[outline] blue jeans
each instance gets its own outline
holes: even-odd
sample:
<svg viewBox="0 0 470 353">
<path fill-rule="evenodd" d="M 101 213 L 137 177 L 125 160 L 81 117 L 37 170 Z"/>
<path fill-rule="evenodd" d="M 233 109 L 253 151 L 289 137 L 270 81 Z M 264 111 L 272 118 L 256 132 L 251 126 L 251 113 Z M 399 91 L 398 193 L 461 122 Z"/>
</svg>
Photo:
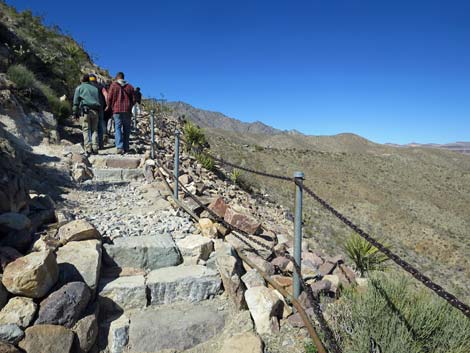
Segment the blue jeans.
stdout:
<svg viewBox="0 0 470 353">
<path fill-rule="evenodd" d="M 129 151 L 129 144 L 131 125 L 131 117 L 130 113 L 114 113 L 113 116 L 115 124 L 115 144 L 117 149 L 120 149 L 125 151 Z"/>
</svg>

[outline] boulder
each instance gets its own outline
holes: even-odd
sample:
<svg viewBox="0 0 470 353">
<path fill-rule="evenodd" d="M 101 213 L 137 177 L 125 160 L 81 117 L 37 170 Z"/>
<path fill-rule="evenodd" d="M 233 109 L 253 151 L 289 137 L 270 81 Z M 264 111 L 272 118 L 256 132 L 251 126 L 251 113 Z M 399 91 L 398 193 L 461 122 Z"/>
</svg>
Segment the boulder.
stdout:
<svg viewBox="0 0 470 353">
<path fill-rule="evenodd" d="M 21 297 L 12 297 L 5 306 L 0 312 L 0 324 L 4 325 L 7 324 L 13 324 L 17 325 L 22 328 L 28 327 L 31 323 L 36 313 L 37 309 L 37 305 L 31 298 Z"/>
<path fill-rule="evenodd" d="M 99 277 L 101 266 L 102 249 L 100 240 L 94 239 L 68 243 L 57 250 L 57 261 L 59 268 L 59 282 L 63 284 L 76 281 L 84 281 L 92 291 L 95 292 L 98 286 Z"/>
<path fill-rule="evenodd" d="M 8 264 L 5 269 L 2 281 L 6 289 L 11 293 L 33 298 L 40 298 L 46 295 L 52 287 L 57 282 L 58 276 L 58 267 L 55 255 L 49 251 L 31 253 Z"/>
<path fill-rule="evenodd" d="M 22 353 L 22 351 L 21 351 L 13 345 L 5 342 L 1 342 L 0 340 L 0 353 Z"/>
<path fill-rule="evenodd" d="M 318 269 L 324 262 L 322 258 L 319 256 L 313 253 L 304 251 L 301 256 L 302 258 L 302 262 L 304 261 L 308 261 Z"/>
<path fill-rule="evenodd" d="M 133 309 L 143 308 L 147 305 L 147 301 L 145 279 L 143 275 L 135 275 L 137 276 L 132 276 L 113 278 L 102 278 L 100 281 L 99 299 L 100 305 L 105 311 L 112 312 Z"/>
<path fill-rule="evenodd" d="M 326 262 L 319 267 L 318 272 L 321 277 L 331 274 L 334 270 L 336 266 L 336 263 Z"/>
<path fill-rule="evenodd" d="M 240 261 L 236 257 L 228 255 L 220 255 L 220 254 L 216 257 L 215 262 L 218 270 L 221 276 L 224 288 L 234 304 L 237 310 L 241 310 L 246 309 L 246 303 L 244 297 L 244 293 L 245 287 L 240 278 L 243 271 Z"/>
<path fill-rule="evenodd" d="M 248 271 L 241 277 L 241 278 L 246 287 L 246 288 L 250 288 L 260 286 L 265 286 L 265 281 L 263 277 L 259 274 L 257 270 L 253 269 L 252 269 Z"/>
<path fill-rule="evenodd" d="M 127 267 L 131 267 L 152 270 L 158 269 L 164 267 L 179 265 L 182 261 L 180 253 L 172 237 L 168 234 L 162 234 L 158 236 L 145 236 L 117 238 L 113 240 L 113 244 L 104 244 L 104 248 L 106 256 L 104 258 L 108 265 L 122 268 Z"/>
<path fill-rule="evenodd" d="M 0 245 L 3 247 L 10 247 L 22 252 L 26 252 L 30 248 L 32 240 L 32 235 L 30 230 L 27 229 L 23 230 L 16 231 L 18 230 L 11 231 L 5 235 L 0 239 Z"/>
<path fill-rule="evenodd" d="M 179 182 L 183 185 L 186 186 L 193 181 L 191 176 L 187 174 L 183 174 L 178 177 Z"/>
<path fill-rule="evenodd" d="M 263 353 L 263 343 L 259 336 L 254 333 L 250 332 L 243 333 L 237 334 L 224 341 L 221 349 L 219 353 Z"/>
<path fill-rule="evenodd" d="M 13 248 L 9 247 L 0 247 L 0 262 L 2 271 L 3 273 L 7 265 L 11 262 L 23 256 L 19 251 Z"/>
<path fill-rule="evenodd" d="M 221 285 L 221 280 L 218 272 L 201 265 L 192 265 L 186 266 L 182 265 L 180 266 L 163 268 L 150 272 L 147 276 L 147 285 L 150 292 L 150 303 L 153 305 L 170 304 L 170 303 L 183 301 L 190 302 L 196 302 L 207 299 L 216 295 Z"/>
<path fill-rule="evenodd" d="M 245 251 L 254 251 L 265 260 L 271 257 L 273 252 L 272 250 L 273 243 L 272 241 L 260 236 L 253 235 L 250 237 L 255 238 L 256 242 L 249 238 L 241 235 L 236 236 L 233 233 L 226 236 L 225 239 L 228 243 L 232 245 L 235 249 Z M 267 248 L 259 244 L 257 243 L 265 244 Z"/>
<path fill-rule="evenodd" d="M 258 234 L 261 230 L 261 224 L 259 221 L 252 217 L 242 213 L 234 209 L 234 207 L 227 207 L 224 217 L 224 220 L 233 226 L 240 229 L 249 234 Z"/>
<path fill-rule="evenodd" d="M 177 241 L 175 241 L 183 257 L 185 264 L 197 264 L 198 260 L 202 260 L 206 261 L 209 257 L 211 253 L 214 249 L 214 245 L 212 240 L 200 235 L 193 234 Z"/>
<path fill-rule="evenodd" d="M 25 330 L 25 338 L 19 343 L 19 347 L 26 351 L 28 353 L 70 353 L 74 338 L 74 332 L 62 326 L 54 325 L 34 325 Z"/>
<path fill-rule="evenodd" d="M 245 252 L 244 255 L 255 265 L 268 275 L 270 276 L 274 274 L 275 272 L 274 266 L 270 263 L 266 261 L 261 257 L 253 253 L 249 252 Z M 247 272 L 252 269 L 251 268 L 248 264 L 244 262 L 243 265 Z"/>
<path fill-rule="evenodd" d="M 58 229 L 57 237 L 62 245 L 72 241 L 77 241 L 93 239 L 101 239 L 101 235 L 95 227 L 84 219 L 78 219 L 65 224 Z"/>
<path fill-rule="evenodd" d="M 24 333 L 23 331 L 18 325 L 14 324 L 3 324 L 1 325 L 0 326 L 0 341 L 7 342 L 12 344 L 16 344 L 24 337 Z"/>
<path fill-rule="evenodd" d="M 285 271 L 290 261 L 290 260 L 285 257 L 282 256 L 274 258 L 270 263 L 281 271 Z"/>
<path fill-rule="evenodd" d="M 111 322 L 109 329 L 108 338 L 108 345 L 110 353 L 122 353 L 125 349 L 128 343 L 129 339 L 129 331 L 130 323 L 129 318 L 125 315 L 121 315 L 119 318 Z"/>
<path fill-rule="evenodd" d="M 199 224 L 201 231 L 202 235 L 204 236 L 212 239 L 217 238 L 218 232 L 217 228 L 213 222 L 208 218 L 200 218 L 199 220 Z"/>
<path fill-rule="evenodd" d="M 225 214 L 226 211 L 228 206 L 227 205 L 222 197 L 219 197 L 217 198 L 209 204 L 208 208 L 219 216 L 219 217 L 224 218 Z"/>
<path fill-rule="evenodd" d="M 267 334 L 273 334 L 274 332 L 271 319 L 274 317 L 277 323 L 277 318 L 281 318 L 283 314 L 283 302 L 275 292 L 275 291 L 269 288 L 259 286 L 261 287 L 253 287 L 248 289 L 245 293 L 245 299 L 255 324 L 256 330 L 260 335 Z"/>
<path fill-rule="evenodd" d="M 74 353 L 84 353 L 89 352 L 95 343 L 97 339 L 98 335 L 98 324 L 97 319 L 95 314 L 90 314 L 81 319 L 76 323 L 72 329 L 75 334 L 74 349 Z"/>
<path fill-rule="evenodd" d="M 48 324 L 61 325 L 71 329 L 79 319 L 89 302 L 91 297 L 90 291 L 85 283 L 81 282 L 72 282 L 63 286 L 58 290 L 52 293 L 40 303 L 39 315 L 34 325 L 43 324 Z"/>
<path fill-rule="evenodd" d="M 30 219 L 26 216 L 20 213 L 10 212 L 0 214 L 0 234 L 5 234 L 13 230 L 15 231 L 28 230 L 31 228 L 31 223 Z"/>
<path fill-rule="evenodd" d="M 129 344 L 134 352 L 180 352 L 185 351 L 202 343 L 207 341 L 223 331 L 225 324 L 225 313 L 218 310 L 213 304 L 209 303 L 205 305 L 202 303 L 189 306 L 163 307 L 153 310 L 147 310 L 138 312 L 131 317 L 131 322 L 129 338 Z M 197 350 L 202 353 L 205 350 Z"/>
</svg>

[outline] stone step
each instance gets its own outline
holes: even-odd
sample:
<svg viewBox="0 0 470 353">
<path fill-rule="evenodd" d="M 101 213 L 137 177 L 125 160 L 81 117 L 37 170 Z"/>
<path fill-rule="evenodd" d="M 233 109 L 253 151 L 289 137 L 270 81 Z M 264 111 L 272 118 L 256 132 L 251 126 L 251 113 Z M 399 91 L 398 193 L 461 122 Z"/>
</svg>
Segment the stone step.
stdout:
<svg viewBox="0 0 470 353">
<path fill-rule="evenodd" d="M 176 302 L 198 302 L 215 296 L 219 291 L 221 284 L 221 279 L 218 271 L 201 265 L 182 265 L 178 266 L 162 268 L 157 270 L 151 271 L 147 276 L 147 285 L 150 295 L 150 305 L 157 305 L 170 304 Z"/>
<path fill-rule="evenodd" d="M 105 313 L 122 312 L 126 310 L 146 308 L 147 302 L 145 279 L 144 275 L 137 275 L 135 276 L 131 276 L 112 278 L 101 278 L 99 285 L 99 289 L 98 296 L 101 310 Z"/>
<path fill-rule="evenodd" d="M 142 236 L 118 238 L 114 239 L 112 244 L 104 244 L 104 260 L 107 266 L 123 268 L 133 268 L 149 270 L 155 270 L 163 267 L 174 266 L 178 265 L 182 263 L 182 257 L 172 237 L 168 234 L 162 234 L 157 236 Z"/>
<path fill-rule="evenodd" d="M 101 182 L 114 182 L 133 181 L 140 180 L 144 179 L 144 170 L 140 168 L 134 169 L 111 168 L 105 169 L 101 168 L 92 168 L 93 176 L 93 180 Z"/>
<path fill-rule="evenodd" d="M 104 168 L 127 169 L 134 169 L 138 168 L 144 155 L 121 156 L 117 155 L 98 155 L 96 156 L 90 156 L 89 159 L 90 163 L 96 168 Z"/>
</svg>

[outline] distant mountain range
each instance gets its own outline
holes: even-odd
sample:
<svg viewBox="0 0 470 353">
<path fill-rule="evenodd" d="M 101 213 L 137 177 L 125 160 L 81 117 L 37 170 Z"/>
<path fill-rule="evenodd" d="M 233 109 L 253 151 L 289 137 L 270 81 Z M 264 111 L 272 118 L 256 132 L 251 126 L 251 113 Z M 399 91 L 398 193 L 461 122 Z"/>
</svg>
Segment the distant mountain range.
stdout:
<svg viewBox="0 0 470 353">
<path fill-rule="evenodd" d="M 295 130 L 283 131 L 267 125 L 259 121 L 256 121 L 252 123 L 247 123 L 227 116 L 219 112 L 215 112 L 196 108 L 184 102 L 176 101 L 178 102 L 170 102 L 166 104 L 178 115 L 185 115 L 185 117 L 201 127 L 225 130 L 238 133 L 246 133 L 272 135 L 285 134 L 292 134 L 296 135 L 301 133 Z"/>
<path fill-rule="evenodd" d="M 446 144 L 437 144 L 433 143 L 423 144 L 413 142 L 408 144 L 402 145 L 388 143 L 387 145 L 395 147 L 412 147 L 431 148 L 444 149 L 460 153 L 469 154 L 470 154 L 470 142 L 458 142 Z"/>
<path fill-rule="evenodd" d="M 251 137 L 252 142 L 266 147 L 291 148 L 316 148 L 321 147 L 328 150 L 335 150 L 334 145 L 339 143 L 343 149 L 348 146 L 354 150 L 356 150 L 358 146 L 362 148 L 377 145 L 359 136 L 352 134 L 341 134 L 334 136 L 312 136 L 303 134 L 296 130 L 281 130 L 274 128 L 259 121 L 251 123 L 243 122 L 237 119 L 225 115 L 219 112 L 215 112 L 197 108 L 185 102 L 177 101 L 175 102 L 168 102 L 167 105 L 178 115 L 185 115 L 186 118 L 203 128 L 214 130 L 219 130 L 217 134 L 230 135 L 232 139 L 237 138 L 247 142 Z M 428 144 L 412 143 L 404 145 L 385 143 L 386 146 L 402 148 L 407 147 L 414 147 L 443 149 L 466 154 L 470 154 L 470 142 L 456 142 L 448 144 Z"/>
</svg>

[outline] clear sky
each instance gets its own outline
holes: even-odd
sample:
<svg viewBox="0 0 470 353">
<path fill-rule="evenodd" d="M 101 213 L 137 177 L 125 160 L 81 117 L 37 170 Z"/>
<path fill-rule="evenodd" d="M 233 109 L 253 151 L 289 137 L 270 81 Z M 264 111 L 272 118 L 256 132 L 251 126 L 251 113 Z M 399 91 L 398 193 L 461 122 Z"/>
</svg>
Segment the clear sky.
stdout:
<svg viewBox="0 0 470 353">
<path fill-rule="evenodd" d="M 98 64 L 114 72 L 123 70 L 130 82 L 141 87 L 144 95 L 158 97 L 163 93 L 167 99 L 184 101 L 201 108 L 218 111 L 243 121 L 260 121 L 280 129 L 296 129 L 307 134 L 322 135 L 351 132 L 380 143 L 437 142 L 470 141 L 470 0 L 298 0 L 284 1 L 232 0 L 169 0 L 128 1 L 84 0 L 71 2 L 64 0 L 6 0 L 19 9 L 28 8 L 45 17 L 47 23 L 56 24 L 79 40 L 97 59 Z"/>
</svg>

